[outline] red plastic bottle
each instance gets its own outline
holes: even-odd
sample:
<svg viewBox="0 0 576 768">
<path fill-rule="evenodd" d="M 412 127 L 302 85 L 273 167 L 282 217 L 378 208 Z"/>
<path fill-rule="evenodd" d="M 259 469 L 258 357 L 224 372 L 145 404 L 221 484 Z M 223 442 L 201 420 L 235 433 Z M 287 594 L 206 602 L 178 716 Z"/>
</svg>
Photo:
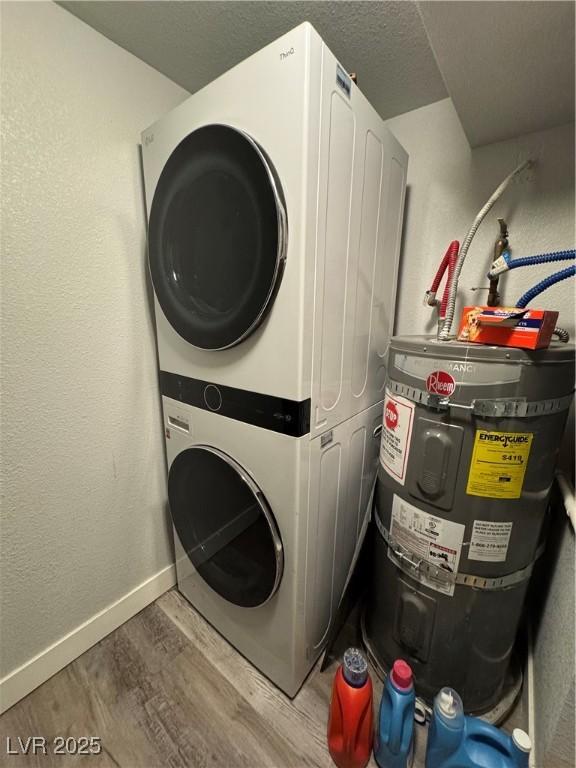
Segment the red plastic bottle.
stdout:
<svg viewBox="0 0 576 768">
<path fill-rule="evenodd" d="M 340 768 L 364 768 L 370 759 L 373 742 L 373 691 L 366 660 L 359 650 L 351 648 L 344 653 L 342 665 L 338 669 L 334 680 L 328 727 L 328 743 L 330 754 L 335 764 Z"/>
</svg>

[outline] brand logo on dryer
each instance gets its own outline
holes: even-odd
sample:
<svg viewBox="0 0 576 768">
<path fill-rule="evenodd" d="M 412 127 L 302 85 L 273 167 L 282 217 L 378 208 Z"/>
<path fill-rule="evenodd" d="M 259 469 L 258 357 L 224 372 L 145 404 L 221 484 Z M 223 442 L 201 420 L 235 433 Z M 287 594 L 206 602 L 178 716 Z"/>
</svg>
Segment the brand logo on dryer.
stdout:
<svg viewBox="0 0 576 768">
<path fill-rule="evenodd" d="M 452 375 L 445 371 L 438 370 L 429 374 L 426 381 L 426 387 L 429 393 L 444 396 L 451 396 L 456 388 L 456 382 Z"/>
</svg>

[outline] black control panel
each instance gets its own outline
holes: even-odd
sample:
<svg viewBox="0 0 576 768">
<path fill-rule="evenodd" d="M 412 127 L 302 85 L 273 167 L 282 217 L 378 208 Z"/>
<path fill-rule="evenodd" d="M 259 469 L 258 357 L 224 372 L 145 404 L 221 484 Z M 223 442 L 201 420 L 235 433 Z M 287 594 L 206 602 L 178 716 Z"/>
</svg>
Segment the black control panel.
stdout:
<svg viewBox="0 0 576 768">
<path fill-rule="evenodd" d="M 310 399 L 299 402 L 189 378 L 168 372 L 160 371 L 160 386 L 162 395 L 189 405 L 209 411 L 259 427 L 295 437 L 300 437 L 310 432 Z"/>
</svg>

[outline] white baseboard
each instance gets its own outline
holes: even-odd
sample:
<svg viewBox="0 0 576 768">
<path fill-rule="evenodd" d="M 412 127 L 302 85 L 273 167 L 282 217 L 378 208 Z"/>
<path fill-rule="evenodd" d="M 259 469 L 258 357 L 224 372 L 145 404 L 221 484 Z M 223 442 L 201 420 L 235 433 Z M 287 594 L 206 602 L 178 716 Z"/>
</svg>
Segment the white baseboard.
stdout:
<svg viewBox="0 0 576 768">
<path fill-rule="evenodd" d="M 111 604 L 2 679 L 0 681 L 0 714 L 6 710 L 79 656 L 175 585 L 176 581 L 175 565 L 169 565 L 133 589 L 118 600 Z"/>
</svg>

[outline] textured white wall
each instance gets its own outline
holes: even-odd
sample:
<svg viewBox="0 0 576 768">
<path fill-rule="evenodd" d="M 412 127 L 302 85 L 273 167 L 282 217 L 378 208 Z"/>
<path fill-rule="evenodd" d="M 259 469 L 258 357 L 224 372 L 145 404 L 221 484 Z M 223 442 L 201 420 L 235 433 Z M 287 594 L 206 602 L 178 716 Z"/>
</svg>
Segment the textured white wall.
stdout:
<svg viewBox="0 0 576 768">
<path fill-rule="evenodd" d="M 463 240 L 476 214 L 502 179 L 522 160 L 532 156 L 537 162 L 535 168 L 517 180 L 494 207 L 480 228 L 470 248 L 460 282 L 460 295 L 468 303 L 485 303 L 487 291 L 471 293 L 470 287 L 489 285 L 485 278 L 497 236 L 497 216 L 504 217 L 508 223 L 513 256 L 526 256 L 549 251 L 574 247 L 574 125 L 570 124 L 472 150 L 467 141 L 451 100 L 447 99 L 389 120 L 387 124 L 409 154 L 407 211 L 404 232 L 401 278 L 395 332 L 405 334 L 429 332 L 434 328 L 429 309 L 423 306 L 423 298 L 445 249 L 452 239 Z M 547 290 L 532 306 L 561 310 L 559 323 L 574 332 L 574 279 Z M 505 302 L 513 304 L 524 291 L 551 271 L 551 264 L 511 271 L 500 283 Z"/>
<path fill-rule="evenodd" d="M 575 621 L 575 535 L 563 508 L 558 508 L 543 565 L 544 571 L 540 576 L 539 583 L 533 585 L 534 598 L 539 602 L 545 597 L 544 603 L 534 629 L 534 668 L 535 718 L 538 766 L 545 768 L 572 768 L 576 765 L 575 718 L 575 669 L 576 647 L 574 631 Z"/>
<path fill-rule="evenodd" d="M 165 505 L 165 477 L 152 319 L 148 308 L 145 268 L 145 224 L 137 144 L 140 130 L 185 98 L 185 91 L 53 3 L 2 3 L 2 433 L 1 605 L 0 678 L 168 564 L 172 557 Z"/>
</svg>

